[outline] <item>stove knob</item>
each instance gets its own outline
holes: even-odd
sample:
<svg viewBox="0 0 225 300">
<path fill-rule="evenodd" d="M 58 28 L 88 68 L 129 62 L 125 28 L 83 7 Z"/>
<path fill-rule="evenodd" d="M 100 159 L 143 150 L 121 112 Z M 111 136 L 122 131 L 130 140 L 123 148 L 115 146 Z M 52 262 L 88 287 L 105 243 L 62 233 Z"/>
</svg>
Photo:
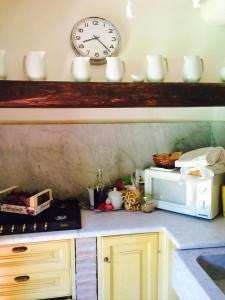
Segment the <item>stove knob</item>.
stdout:
<svg viewBox="0 0 225 300">
<path fill-rule="evenodd" d="M 44 227 L 45 231 L 46 231 L 48 227 L 48 223 L 46 222 L 45 221 Z"/>
<path fill-rule="evenodd" d="M 33 231 L 36 231 L 37 226 L 35 222 L 33 225 Z"/>
<path fill-rule="evenodd" d="M 12 225 L 11 228 L 11 233 L 13 233 L 15 228 L 15 225 Z"/>
<path fill-rule="evenodd" d="M 24 232 L 26 228 L 26 224 L 23 224 L 22 228 L 22 232 Z"/>
</svg>

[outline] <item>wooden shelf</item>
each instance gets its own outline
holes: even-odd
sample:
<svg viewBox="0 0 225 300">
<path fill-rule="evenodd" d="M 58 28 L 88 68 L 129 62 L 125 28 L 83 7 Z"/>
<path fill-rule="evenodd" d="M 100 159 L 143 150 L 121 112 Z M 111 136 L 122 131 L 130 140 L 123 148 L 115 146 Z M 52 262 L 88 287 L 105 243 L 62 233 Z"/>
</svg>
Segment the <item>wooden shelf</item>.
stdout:
<svg viewBox="0 0 225 300">
<path fill-rule="evenodd" d="M 92 82 L 88 83 L 66 82 L 59 82 L 45 81 L 39 82 L 2 80 L 0 83 L 0 108 L 124 108 L 147 107 L 211 107 L 225 106 L 225 83 L 131 83 L 122 83 Z"/>
</svg>

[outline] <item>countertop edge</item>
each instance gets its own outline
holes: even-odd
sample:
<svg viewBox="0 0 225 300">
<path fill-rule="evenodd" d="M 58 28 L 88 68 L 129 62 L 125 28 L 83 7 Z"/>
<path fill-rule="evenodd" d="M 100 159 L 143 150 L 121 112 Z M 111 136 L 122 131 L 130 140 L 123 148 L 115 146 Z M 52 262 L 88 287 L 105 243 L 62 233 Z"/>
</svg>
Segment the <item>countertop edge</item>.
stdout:
<svg viewBox="0 0 225 300">
<path fill-rule="evenodd" d="M 158 210 L 151 214 L 143 214 L 142 212 L 128 213 L 124 211 L 116 212 L 111 212 L 104 214 L 97 214 L 92 211 L 82 211 L 82 229 L 75 230 L 55 231 L 9 235 L 4 235 L 0 237 L 0 246 L 4 245 L 30 243 L 35 242 L 43 242 L 52 240 L 75 239 L 116 235 L 135 234 L 158 232 L 166 233 L 177 249 L 191 249 L 202 248 L 225 247 L 225 235 L 223 234 L 225 226 L 225 218 L 220 216 L 213 220 L 204 220 L 192 217 L 164 211 Z"/>
</svg>

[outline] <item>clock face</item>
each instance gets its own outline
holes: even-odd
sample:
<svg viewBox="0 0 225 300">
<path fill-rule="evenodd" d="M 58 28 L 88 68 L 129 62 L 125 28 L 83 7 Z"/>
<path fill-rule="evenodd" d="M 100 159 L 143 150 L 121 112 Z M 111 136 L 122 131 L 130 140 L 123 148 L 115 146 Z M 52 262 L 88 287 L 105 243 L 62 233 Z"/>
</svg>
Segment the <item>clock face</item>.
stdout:
<svg viewBox="0 0 225 300">
<path fill-rule="evenodd" d="M 72 44 L 76 51 L 79 55 L 84 56 L 90 57 L 92 63 L 98 63 L 100 64 L 105 62 L 105 57 L 114 55 L 118 52 L 120 41 L 120 36 L 118 31 L 114 25 L 106 19 L 95 17 L 90 17 L 81 20 L 75 24 L 72 30 L 71 34 L 71 38 Z"/>
</svg>

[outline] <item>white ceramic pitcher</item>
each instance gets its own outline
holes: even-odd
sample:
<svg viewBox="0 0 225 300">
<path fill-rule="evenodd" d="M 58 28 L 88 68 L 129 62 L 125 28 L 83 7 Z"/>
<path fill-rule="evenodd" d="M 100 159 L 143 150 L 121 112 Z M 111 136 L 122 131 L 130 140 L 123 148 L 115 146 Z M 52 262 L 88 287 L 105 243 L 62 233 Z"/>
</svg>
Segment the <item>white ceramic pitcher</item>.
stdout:
<svg viewBox="0 0 225 300">
<path fill-rule="evenodd" d="M 73 78 L 75 81 L 82 82 L 90 81 L 91 77 L 90 70 L 90 57 L 76 57 L 72 62 L 71 71 Z"/>
<path fill-rule="evenodd" d="M 114 82 L 118 82 L 122 80 L 125 71 L 125 67 L 124 63 L 121 59 L 120 57 L 107 57 L 106 60 L 107 60 L 106 69 L 106 73 L 105 73 L 107 81 Z"/>
<path fill-rule="evenodd" d="M 164 80 L 165 76 L 168 71 L 168 63 L 166 58 L 161 55 L 148 55 L 146 56 L 147 60 L 147 65 L 146 76 L 148 81 L 153 82 L 160 82 Z"/>
<path fill-rule="evenodd" d="M 7 74 L 6 59 L 6 50 L 2 49 L 0 49 L 0 80 L 3 80 L 7 78 Z"/>
<path fill-rule="evenodd" d="M 203 59 L 196 55 L 186 55 L 188 56 L 184 56 L 183 71 L 183 80 L 186 82 L 199 82 L 201 78 L 203 71 L 204 68 Z"/>
<path fill-rule="evenodd" d="M 45 55 L 46 55 L 45 51 L 29 51 L 24 57 L 24 62 L 23 60 L 24 67 L 24 71 L 29 80 L 35 81 L 38 80 L 45 80 L 47 75 L 46 72 L 46 68 Z"/>
<path fill-rule="evenodd" d="M 113 191 L 109 192 L 108 194 L 108 198 L 111 202 L 113 207 L 113 209 L 121 209 L 123 202 L 122 193 L 115 188 L 114 187 Z"/>
</svg>

